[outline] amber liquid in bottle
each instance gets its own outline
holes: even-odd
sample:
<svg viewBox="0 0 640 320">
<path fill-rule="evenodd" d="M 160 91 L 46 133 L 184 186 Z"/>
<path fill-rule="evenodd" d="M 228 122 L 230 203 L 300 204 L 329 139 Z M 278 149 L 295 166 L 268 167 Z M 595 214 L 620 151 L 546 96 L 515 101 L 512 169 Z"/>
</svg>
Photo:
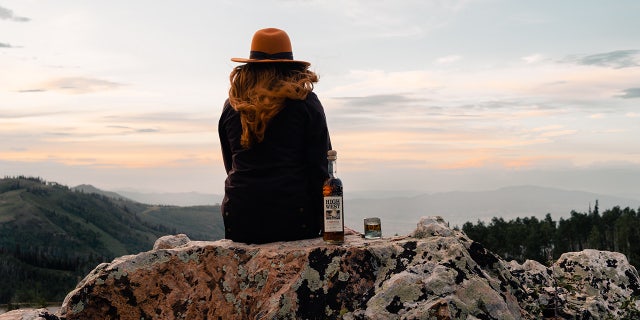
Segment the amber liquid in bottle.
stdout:
<svg viewBox="0 0 640 320">
<path fill-rule="evenodd" d="M 334 150 L 329 150 L 327 154 L 329 178 L 325 182 L 323 186 L 324 205 L 323 216 L 324 221 L 323 230 L 323 239 L 326 243 L 335 244 L 342 244 L 344 241 L 344 221 L 343 198 L 343 188 L 341 180 L 336 176 L 337 170 L 336 162 L 337 158 L 337 152 Z"/>
</svg>

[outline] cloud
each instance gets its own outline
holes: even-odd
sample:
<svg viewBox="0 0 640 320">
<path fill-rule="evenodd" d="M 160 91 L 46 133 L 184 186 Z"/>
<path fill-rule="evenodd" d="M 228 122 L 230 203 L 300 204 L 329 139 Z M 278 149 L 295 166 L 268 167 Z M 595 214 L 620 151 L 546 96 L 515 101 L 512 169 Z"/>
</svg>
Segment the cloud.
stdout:
<svg viewBox="0 0 640 320">
<path fill-rule="evenodd" d="M 136 130 L 136 132 L 141 133 L 150 133 L 159 132 L 161 131 L 157 129 L 145 128 L 144 129 L 140 129 Z"/>
<path fill-rule="evenodd" d="M 348 128 L 349 131 L 365 129 L 374 126 L 380 130 L 389 130 L 393 128 L 400 127 L 409 130 L 409 122 L 418 121 L 430 115 L 442 113 L 438 106 L 431 106 L 426 99 L 417 98 L 408 94 L 380 94 L 378 95 L 367 95 L 359 97 L 336 97 L 332 98 L 335 112 L 332 112 L 330 116 L 332 123 L 342 128 Z"/>
<path fill-rule="evenodd" d="M 68 137 L 73 136 L 73 134 L 69 132 L 46 132 L 45 135 L 48 136 Z"/>
<path fill-rule="evenodd" d="M 128 130 L 125 132 L 121 132 L 122 134 L 129 133 L 151 133 L 160 132 L 160 130 L 158 129 L 148 128 L 136 129 L 132 127 L 128 126 L 116 125 L 110 125 L 106 127 L 108 128 L 115 129 L 121 129 Z"/>
<path fill-rule="evenodd" d="M 404 2 L 388 1 L 340 1 L 336 2 L 328 1 L 301 1 L 297 3 L 319 5 L 324 8 L 314 8 L 314 12 L 335 12 L 340 15 L 332 18 L 339 24 L 341 20 L 354 27 L 349 34 L 357 34 L 360 40 L 367 38 L 377 39 L 382 38 L 395 38 L 420 37 L 449 23 L 451 17 L 466 9 L 471 3 L 467 0 L 451 0 L 447 1 L 408 1 Z"/>
<path fill-rule="evenodd" d="M 4 43 L 0 42 L 0 49 L 3 48 L 23 48 L 20 46 L 16 46 L 8 43 Z"/>
<path fill-rule="evenodd" d="M 65 77 L 63 78 L 59 78 L 48 81 L 39 85 L 35 88 L 19 90 L 19 92 L 26 93 L 50 91 L 58 91 L 76 94 L 81 94 L 116 89 L 124 85 L 122 84 L 105 80 L 81 77 Z"/>
<path fill-rule="evenodd" d="M 190 124 L 197 123 L 205 123 L 210 126 L 211 121 L 217 121 L 216 117 L 212 115 L 206 115 L 189 113 L 171 112 L 154 112 L 156 113 L 133 114 L 122 114 L 105 116 L 103 121 L 114 122 L 123 122 L 127 123 L 132 121 L 136 123 L 156 123 L 160 122 L 165 123 Z M 121 125 L 112 125 L 109 127 L 118 128 L 122 128 L 133 129 L 133 127 Z"/>
<path fill-rule="evenodd" d="M 534 54 L 520 58 L 527 64 L 531 64 L 539 62 L 543 60 L 544 60 L 544 56 L 543 56 L 540 54 Z"/>
<path fill-rule="evenodd" d="M 0 110 L 0 118 L 5 119 L 22 119 L 40 117 L 47 117 L 59 115 L 64 115 L 68 113 L 64 111 L 34 111 L 28 112 L 11 110 Z"/>
<path fill-rule="evenodd" d="M 589 65 L 605 67 L 609 67 L 617 69 L 640 66 L 640 50 L 618 50 L 609 52 L 590 55 L 575 55 L 567 57 L 560 62 L 575 63 L 581 65 Z"/>
<path fill-rule="evenodd" d="M 627 99 L 640 98 L 640 87 L 636 88 L 630 88 L 623 90 L 623 94 L 616 97 Z"/>
<path fill-rule="evenodd" d="M 393 104 L 401 104 L 414 101 L 417 101 L 417 99 L 413 99 L 401 94 L 382 94 L 378 95 L 373 95 L 358 97 L 335 97 L 334 99 L 346 101 L 349 104 L 353 106 L 377 106 Z"/>
<path fill-rule="evenodd" d="M 438 64 L 449 64 L 460 60 L 461 58 L 461 56 L 457 55 L 451 55 L 443 57 L 437 59 L 436 62 Z"/>
<path fill-rule="evenodd" d="M 12 13 L 14 12 L 10 10 L 0 6 L 0 20 L 6 20 L 18 22 L 27 22 L 31 20 L 31 19 L 25 17 L 17 16 Z"/>
</svg>

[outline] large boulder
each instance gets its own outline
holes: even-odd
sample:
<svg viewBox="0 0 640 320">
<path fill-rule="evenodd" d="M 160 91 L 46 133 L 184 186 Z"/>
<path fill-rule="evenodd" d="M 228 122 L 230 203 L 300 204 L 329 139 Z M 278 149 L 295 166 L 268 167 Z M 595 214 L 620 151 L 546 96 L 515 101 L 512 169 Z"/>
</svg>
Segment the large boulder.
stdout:
<svg viewBox="0 0 640 320">
<path fill-rule="evenodd" d="M 541 307 L 543 316 L 551 318 L 557 317 L 565 319 L 640 319 L 640 288 L 638 272 L 633 266 L 629 264 L 626 257 L 620 253 L 587 249 L 580 252 L 571 252 L 563 254 L 549 269 L 538 262 L 529 260 L 521 265 L 516 262 L 510 262 L 509 267 L 512 274 L 519 278 L 520 283 L 525 284 L 528 296 L 527 301 L 521 301 L 521 305 L 527 304 L 533 307 L 537 305 Z"/>
<path fill-rule="evenodd" d="M 320 239 L 252 245 L 223 240 L 212 242 L 191 241 L 184 235 L 164 237 L 158 240 L 153 250 L 135 255 L 124 256 L 98 266 L 79 283 L 76 289 L 68 294 L 58 315 L 47 315 L 64 319 L 378 319 L 538 319 L 549 318 L 584 319 L 637 318 L 640 305 L 635 299 L 640 293 L 638 273 L 622 254 L 591 250 L 565 254 L 550 268 L 531 260 L 521 264 L 505 261 L 459 231 L 450 228 L 440 217 L 423 218 L 412 235 L 367 241 L 358 234 L 347 235 L 344 245 L 327 245 Z"/>
<path fill-rule="evenodd" d="M 518 304 L 525 294 L 525 289 L 511 274 L 505 262 L 460 232 L 449 229 L 443 219 L 424 219 L 412 236 L 367 241 L 357 234 L 347 236 L 344 246 L 327 245 L 320 239 L 252 245 L 223 240 L 214 242 L 176 241 L 177 247 L 168 248 L 169 239 L 161 239 L 162 248 L 116 259 L 111 263 L 99 265 L 66 298 L 60 314 L 70 320 L 100 317 L 111 319 L 233 319 L 384 319 L 424 317 L 430 315 L 439 318 L 487 318 L 518 319 L 529 314 Z"/>
</svg>

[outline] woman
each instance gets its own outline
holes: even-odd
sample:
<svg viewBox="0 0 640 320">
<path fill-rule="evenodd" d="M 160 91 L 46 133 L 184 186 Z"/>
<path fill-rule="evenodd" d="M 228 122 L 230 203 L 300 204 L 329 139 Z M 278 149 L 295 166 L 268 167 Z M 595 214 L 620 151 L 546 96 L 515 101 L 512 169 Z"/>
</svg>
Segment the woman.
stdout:
<svg viewBox="0 0 640 320">
<path fill-rule="evenodd" d="M 249 243 L 261 243 L 312 238 L 320 235 L 322 220 L 322 184 L 328 176 L 326 155 L 331 146 L 323 108 L 316 95 L 312 92 L 314 83 L 318 81 L 317 75 L 309 69 L 309 62 L 294 60 L 288 35 L 282 30 L 270 28 L 256 31 L 252 40 L 250 58 L 233 58 L 232 61 L 246 63 L 234 68 L 230 76 L 231 87 L 220 118 L 218 128 L 224 164 L 227 174 L 222 210 L 225 227 L 225 237 L 234 241 Z"/>
</svg>

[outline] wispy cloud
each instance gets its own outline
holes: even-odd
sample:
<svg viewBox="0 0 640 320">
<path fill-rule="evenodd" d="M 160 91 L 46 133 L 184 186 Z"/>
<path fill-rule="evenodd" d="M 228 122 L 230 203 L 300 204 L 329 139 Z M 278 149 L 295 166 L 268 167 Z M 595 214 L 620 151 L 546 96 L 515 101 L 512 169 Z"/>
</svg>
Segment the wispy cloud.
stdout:
<svg viewBox="0 0 640 320">
<path fill-rule="evenodd" d="M 543 60 L 544 60 L 544 56 L 540 54 L 534 54 L 526 56 L 525 56 L 521 58 L 526 64 L 531 64 L 539 62 Z"/>
<path fill-rule="evenodd" d="M 114 123 L 128 123 L 133 122 L 138 123 L 153 124 L 158 123 L 186 125 L 202 124 L 208 126 L 213 122 L 218 120 L 212 115 L 204 115 L 196 113 L 166 112 L 156 112 L 154 113 L 130 114 L 109 115 L 104 117 L 102 121 Z M 109 127 L 118 128 L 122 128 L 133 129 L 133 127 L 126 125 L 119 124 L 117 125 L 112 125 Z"/>
<path fill-rule="evenodd" d="M 50 91 L 57 91 L 75 94 L 82 94 L 116 89 L 124 85 L 122 84 L 100 79 L 80 77 L 65 77 L 61 78 L 56 78 L 38 85 L 34 88 L 20 90 L 17 92 L 28 93 Z"/>
<path fill-rule="evenodd" d="M 461 58 L 461 56 L 457 55 L 447 55 L 449 56 L 442 57 L 437 59 L 436 62 L 438 64 L 442 64 L 440 65 L 446 64 L 450 64 L 460 60 Z"/>
<path fill-rule="evenodd" d="M 382 94 L 378 95 L 373 95 L 358 97 L 337 97 L 333 99 L 346 101 L 349 104 L 355 106 L 376 106 L 394 104 L 402 104 L 415 101 L 418 101 L 418 99 L 414 99 L 402 94 Z"/>
<path fill-rule="evenodd" d="M 157 129 L 146 128 L 142 128 L 144 129 L 140 129 L 136 130 L 136 132 L 141 133 L 153 133 L 161 131 Z"/>
<path fill-rule="evenodd" d="M 630 88 L 623 90 L 623 94 L 621 95 L 616 96 L 620 98 L 627 99 L 640 98 L 640 87 L 636 88 Z"/>
<path fill-rule="evenodd" d="M 65 115 L 72 111 L 57 110 L 53 111 L 40 111 L 42 110 L 34 111 L 27 111 L 5 110 L 0 110 L 0 119 L 23 119 L 43 117 L 47 117 L 61 115 Z M 77 114 L 77 112 L 75 111 L 72 113 Z"/>
<path fill-rule="evenodd" d="M 324 3 L 325 10 L 333 10 L 340 13 L 351 25 L 363 30 L 362 36 L 374 38 L 397 38 L 418 37 L 433 31 L 445 24 L 449 23 L 451 17 L 466 9 L 470 5 L 470 1 L 464 0 L 452 0 L 448 1 L 411 1 L 399 5 L 394 1 L 346 1 L 341 2 L 301 1 L 299 3 L 316 5 L 318 3 Z"/>
<path fill-rule="evenodd" d="M 14 15 L 13 11 L 6 8 L 0 6 L 0 20 L 6 20 L 18 22 L 27 22 L 32 20 L 26 17 L 18 16 Z"/>
<path fill-rule="evenodd" d="M 591 65 L 605 67 L 609 67 L 617 69 L 640 66 L 640 50 L 619 50 L 610 52 L 588 55 L 575 55 L 569 56 L 562 60 L 562 62 L 576 63 L 582 65 Z"/>
<path fill-rule="evenodd" d="M 115 125 L 111 125 L 107 126 L 107 128 L 116 129 L 122 129 L 127 131 L 121 132 L 119 133 L 121 134 L 134 133 L 154 133 L 162 131 L 158 129 L 149 128 L 145 128 L 137 129 L 129 126 Z"/>
<path fill-rule="evenodd" d="M 381 94 L 367 95 L 356 97 L 336 97 L 332 98 L 330 103 L 335 112 L 331 112 L 332 123 L 343 130 L 353 131 L 366 130 L 372 126 L 374 126 L 382 131 L 389 130 L 395 130 L 394 128 L 401 127 L 407 130 L 412 130 L 412 123 L 420 122 L 420 127 L 424 129 L 430 127 L 425 123 L 430 115 L 437 116 L 441 115 L 442 111 L 439 107 L 432 104 L 427 99 L 406 93 L 395 93 L 391 94 Z"/>
</svg>

